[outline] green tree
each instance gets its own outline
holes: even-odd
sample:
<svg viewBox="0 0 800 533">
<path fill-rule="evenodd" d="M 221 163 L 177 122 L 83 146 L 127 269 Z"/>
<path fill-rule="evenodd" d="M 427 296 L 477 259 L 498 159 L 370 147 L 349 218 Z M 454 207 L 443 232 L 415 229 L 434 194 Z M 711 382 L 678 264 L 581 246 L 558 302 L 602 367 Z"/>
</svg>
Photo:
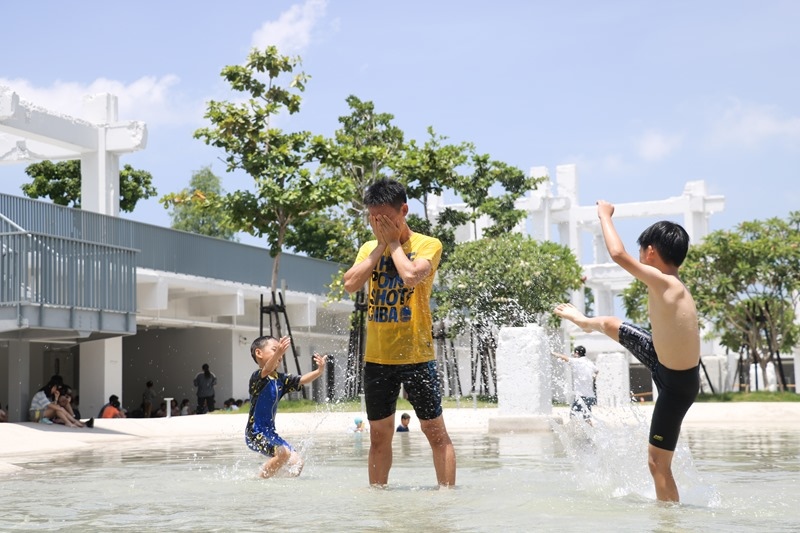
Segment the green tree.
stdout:
<svg viewBox="0 0 800 533">
<path fill-rule="evenodd" d="M 450 336 L 471 330 L 477 333 L 479 343 L 484 345 L 487 359 L 483 368 L 489 368 L 495 391 L 496 381 L 494 361 L 497 330 L 503 326 L 522 326 L 528 323 L 554 323 L 552 309 L 556 303 L 566 300 L 570 291 L 582 287 L 582 269 L 573 253 L 565 246 L 549 241 L 539 242 L 518 233 L 507 233 L 502 235 L 459 244 L 446 263 L 440 267 L 434 294 L 437 305 L 435 316 L 449 325 Z"/>
<path fill-rule="evenodd" d="M 178 193 L 164 197 L 159 201 L 167 207 L 173 205 L 170 214 L 172 228 L 197 234 L 228 240 L 235 240 L 236 231 L 225 211 L 219 209 L 220 199 L 225 193 L 222 187 L 220 178 L 213 173 L 210 167 L 206 166 L 197 171 L 193 172 L 188 189 L 184 189 Z M 199 198 L 201 202 L 170 202 L 170 198 Z"/>
<path fill-rule="evenodd" d="M 31 182 L 21 186 L 24 195 L 31 198 L 49 198 L 57 205 L 69 206 L 77 208 L 81 208 L 81 166 L 79 160 L 68 160 L 54 163 L 50 161 L 44 161 L 29 165 L 25 170 L 26 174 L 32 178 Z M 150 198 L 158 192 L 152 185 L 152 176 L 149 172 L 135 169 L 127 163 L 120 171 L 119 180 L 119 188 L 120 194 L 119 207 L 122 212 L 132 212 L 139 200 Z"/>
<path fill-rule="evenodd" d="M 529 177 L 520 169 L 492 159 L 488 154 L 481 155 L 473 153 L 471 159 L 472 171 L 461 179 L 455 190 L 466 204 L 469 222 L 473 224 L 473 233 L 477 235 L 477 222 L 480 217 L 486 215 L 492 220 L 492 224 L 483 231 L 485 236 L 498 236 L 513 230 L 518 223 L 526 216 L 526 211 L 515 208 L 515 202 L 527 192 L 536 188 L 546 177 Z M 499 187 L 502 191 L 494 196 L 491 191 Z"/>
<path fill-rule="evenodd" d="M 346 186 L 344 202 L 296 221 L 287 236 L 287 244 L 296 250 L 317 258 L 348 264 L 353 260 L 360 244 L 372 236 L 366 221 L 366 211 L 363 205 L 363 195 L 369 184 L 383 177 L 391 175 L 389 164 L 402 152 L 404 145 L 403 132 L 392 123 L 394 115 L 376 112 L 374 104 L 351 95 L 346 100 L 351 114 L 339 117 L 340 128 L 334 132 L 333 140 L 323 141 L 327 145 L 318 151 L 323 154 L 321 170 L 331 179 L 337 180 Z"/>
<path fill-rule="evenodd" d="M 395 160 L 394 169 L 399 180 L 405 184 L 409 199 L 418 200 L 422 204 L 423 218 L 413 214 L 409 216 L 408 223 L 412 230 L 437 237 L 443 243 L 442 261 L 446 262 L 456 245 L 455 230 L 460 226 L 468 222 L 469 217 L 467 213 L 448 207 L 443 210 L 435 220 L 430 219 L 430 203 L 433 195 L 440 197 L 448 190 L 455 191 L 463 180 L 460 171 L 469 161 L 469 155 L 475 149 L 471 143 L 446 144 L 447 137 L 436 134 L 431 126 L 427 131 L 429 137 L 421 147 L 413 139 L 408 143 L 402 157 Z"/>
<path fill-rule="evenodd" d="M 708 234 L 702 243 L 691 247 L 681 274 L 682 279 L 695 298 L 699 316 L 708 329 L 710 336 L 720 339 L 721 344 L 735 352 L 747 348 L 748 360 L 758 364 L 764 372 L 777 352 L 788 353 L 796 345 L 800 332 L 795 311 L 800 301 L 800 212 L 792 212 L 787 220 L 776 218 L 741 223 L 732 231 L 720 230 Z M 637 282 L 624 291 L 623 300 L 627 315 L 637 322 L 646 323 L 647 292 L 642 282 Z"/>
<path fill-rule="evenodd" d="M 276 47 L 271 46 L 262 51 L 252 49 L 245 64 L 225 67 L 221 74 L 233 90 L 244 95 L 244 99 L 236 102 L 210 101 L 205 116 L 212 126 L 196 130 L 195 137 L 226 152 L 227 171 L 243 170 L 254 179 L 254 186 L 247 190 L 236 191 L 217 198 L 194 199 L 205 205 L 209 204 L 228 213 L 233 227 L 257 237 L 265 237 L 274 260 L 271 279 L 272 291 L 277 289 L 280 259 L 287 233 L 292 224 L 306 216 L 342 202 L 348 189 L 347 183 L 314 170 L 330 147 L 320 136 L 315 138 L 308 131 L 286 132 L 271 125 L 272 117 L 284 112 L 291 114 L 299 112 L 301 99 L 308 77 L 302 72 L 294 74 L 300 59 L 280 55 Z M 291 78 L 285 86 L 283 82 L 287 76 Z"/>
</svg>

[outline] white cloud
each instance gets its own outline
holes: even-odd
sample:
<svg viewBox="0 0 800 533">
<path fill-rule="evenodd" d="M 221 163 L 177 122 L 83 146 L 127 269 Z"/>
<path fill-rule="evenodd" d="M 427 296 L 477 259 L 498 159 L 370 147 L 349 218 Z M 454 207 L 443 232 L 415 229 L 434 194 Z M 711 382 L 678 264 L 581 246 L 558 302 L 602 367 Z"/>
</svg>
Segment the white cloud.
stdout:
<svg viewBox="0 0 800 533">
<path fill-rule="evenodd" d="M 161 77 L 145 76 L 127 84 L 117 80 L 99 78 L 88 84 L 82 83 L 57 81 L 47 87 L 38 87 L 23 79 L 10 79 L 0 78 L 0 86 L 8 86 L 18 94 L 21 99 L 43 108 L 67 115 L 79 117 L 83 116 L 83 101 L 86 96 L 101 93 L 110 93 L 116 96 L 118 101 L 118 116 L 121 121 L 134 120 L 145 121 L 148 126 L 162 124 L 175 124 L 198 120 L 197 108 L 190 103 L 184 102 L 174 89 L 179 82 L 179 78 L 173 74 Z"/>
<path fill-rule="evenodd" d="M 737 100 L 724 110 L 721 116 L 712 127 L 709 142 L 713 147 L 724 147 L 729 146 L 754 148 L 766 142 L 785 140 L 796 144 L 800 139 L 800 117 L 782 116 L 777 108 L 773 106 L 749 104 L 743 103 Z"/>
<path fill-rule="evenodd" d="M 298 4 L 285 11 L 274 21 L 267 21 L 253 34 L 252 46 L 261 49 L 271 45 L 276 46 L 281 54 L 296 55 L 305 51 L 311 42 L 313 31 L 318 21 L 325 15 L 328 0 L 308 0 L 303 4 Z"/>
<path fill-rule="evenodd" d="M 661 160 L 673 153 L 682 143 L 682 138 L 678 135 L 666 135 L 653 130 L 649 130 L 644 133 L 640 139 L 636 142 L 638 154 L 641 158 L 647 161 L 656 161 Z"/>
</svg>

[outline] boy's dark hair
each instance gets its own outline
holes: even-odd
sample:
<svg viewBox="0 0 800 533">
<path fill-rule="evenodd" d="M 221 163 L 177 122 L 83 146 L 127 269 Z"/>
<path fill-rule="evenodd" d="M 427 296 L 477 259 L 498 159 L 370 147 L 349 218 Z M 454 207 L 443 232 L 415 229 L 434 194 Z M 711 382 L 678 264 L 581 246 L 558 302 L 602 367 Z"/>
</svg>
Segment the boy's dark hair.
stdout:
<svg viewBox="0 0 800 533">
<path fill-rule="evenodd" d="M 404 413 L 401 415 L 401 419 L 410 419 L 410 415 L 408 413 Z"/>
<path fill-rule="evenodd" d="M 407 203 L 407 195 L 404 186 L 398 182 L 387 178 L 383 178 L 372 183 L 366 190 L 364 196 L 364 203 L 366 207 L 372 207 L 385 205 L 389 205 L 399 210 L 403 204 Z"/>
<path fill-rule="evenodd" d="M 151 387 L 153 386 L 153 382 L 151 381 L 147 381 L 146 384 L 147 387 Z"/>
<path fill-rule="evenodd" d="M 652 245 L 665 263 L 680 267 L 684 260 L 688 252 L 689 240 L 689 235 L 683 227 L 676 223 L 668 221 L 660 221 L 645 229 L 641 234 L 637 240 L 638 245 L 643 249 Z"/>
<path fill-rule="evenodd" d="M 271 339 L 278 340 L 277 338 L 270 335 L 265 335 L 257 338 L 252 342 L 250 350 L 251 356 L 256 363 L 257 361 L 255 354 L 256 349 L 263 349 L 267 342 Z"/>
<path fill-rule="evenodd" d="M 574 352 L 578 357 L 584 357 L 586 354 L 586 350 L 584 346 L 579 345 L 575 347 Z"/>
</svg>

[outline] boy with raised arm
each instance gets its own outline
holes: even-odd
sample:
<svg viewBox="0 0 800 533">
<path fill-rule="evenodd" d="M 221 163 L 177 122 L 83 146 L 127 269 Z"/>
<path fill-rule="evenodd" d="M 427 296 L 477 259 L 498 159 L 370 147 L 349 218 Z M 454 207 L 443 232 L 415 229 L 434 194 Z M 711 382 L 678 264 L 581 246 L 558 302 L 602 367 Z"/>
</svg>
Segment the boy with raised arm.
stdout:
<svg viewBox="0 0 800 533">
<path fill-rule="evenodd" d="M 642 232 L 637 241 L 640 247 L 638 261 L 626 252 L 612 221 L 614 206 L 606 201 L 598 201 L 597 206 L 605 243 L 612 260 L 645 284 L 648 290 L 648 308 L 652 333 L 614 317 L 586 317 L 570 304 L 559 304 L 555 310 L 556 315 L 571 321 L 587 332 L 601 332 L 618 342 L 650 369 L 658 391 L 658 396 L 653 413 L 649 434 L 648 465 L 654 481 L 657 499 L 662 501 L 679 502 L 679 494 L 671 469 L 671 465 L 683 419 L 699 392 L 699 364 L 700 342 L 697 312 L 693 298 L 678 276 L 678 270 L 688 252 L 689 236 L 680 225 L 666 221 L 657 222 Z"/>
<path fill-rule="evenodd" d="M 283 466 L 291 466 L 290 475 L 297 476 L 301 473 L 303 465 L 302 459 L 292 446 L 277 434 L 275 422 L 279 401 L 286 393 L 299 390 L 301 386 L 311 382 L 321 376 L 325 369 L 326 356 L 315 353 L 313 357 L 317 368 L 300 376 L 288 374 L 278 373 L 277 369 L 291 342 L 290 337 L 284 336 L 280 340 L 270 336 L 260 336 L 251 343 L 251 356 L 260 368 L 252 373 L 249 381 L 250 407 L 245 434 L 245 440 L 248 447 L 253 450 L 269 457 L 260 469 L 260 477 L 267 478 L 274 476 Z"/>
</svg>

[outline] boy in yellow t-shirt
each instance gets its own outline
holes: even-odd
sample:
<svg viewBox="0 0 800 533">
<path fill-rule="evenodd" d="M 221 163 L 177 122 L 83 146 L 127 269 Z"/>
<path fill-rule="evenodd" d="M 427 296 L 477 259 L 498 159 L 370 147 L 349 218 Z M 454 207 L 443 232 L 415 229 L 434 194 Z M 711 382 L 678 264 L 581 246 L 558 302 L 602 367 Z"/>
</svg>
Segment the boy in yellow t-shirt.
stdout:
<svg viewBox="0 0 800 533">
<path fill-rule="evenodd" d="M 369 221 L 376 239 L 364 243 L 359 250 L 355 263 L 344 275 L 344 288 L 352 294 L 368 284 L 368 304 L 364 378 L 367 415 L 370 423 L 369 480 L 372 486 L 386 486 L 392 461 L 392 443 L 397 398 L 402 384 L 432 448 L 435 471 L 440 486 L 454 486 L 456 469 L 455 453 L 442 416 L 441 395 L 433 345 L 430 299 L 434 276 L 441 257 L 442 245 L 438 239 L 412 232 L 405 221 L 408 209 L 406 190 L 395 180 L 383 179 L 372 184 L 365 193 L 364 202 L 369 212 Z"/>
</svg>

